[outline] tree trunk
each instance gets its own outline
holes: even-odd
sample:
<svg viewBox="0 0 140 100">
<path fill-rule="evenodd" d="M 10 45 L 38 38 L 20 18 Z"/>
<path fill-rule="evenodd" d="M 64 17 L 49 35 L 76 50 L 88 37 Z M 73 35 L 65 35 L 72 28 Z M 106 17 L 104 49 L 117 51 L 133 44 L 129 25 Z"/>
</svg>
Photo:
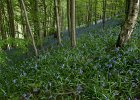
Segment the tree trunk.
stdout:
<svg viewBox="0 0 140 100">
<path fill-rule="evenodd" d="M 75 0 L 70 0 L 70 6 L 71 12 L 70 10 L 71 23 L 71 45 L 73 48 L 76 47 L 76 36 L 75 23 Z"/>
<path fill-rule="evenodd" d="M 21 0 L 21 3 L 24 11 L 25 17 L 26 22 L 31 36 L 33 45 L 35 51 L 35 55 L 38 56 L 38 52 L 36 46 L 33 34 L 30 26 L 27 13 L 25 5 L 23 0 Z"/>
<path fill-rule="evenodd" d="M 47 28 L 46 30 L 47 26 L 47 23 L 46 25 L 47 19 L 47 13 L 46 0 L 43 0 L 42 3 L 43 3 L 44 15 L 43 30 L 44 32 L 43 33 L 45 38 L 47 34 Z"/>
<path fill-rule="evenodd" d="M 103 15 L 102 17 L 103 29 L 105 26 L 106 14 L 106 7 L 107 1 L 105 0 L 103 0 Z"/>
<path fill-rule="evenodd" d="M 4 10 L 3 2 L 1 0 L 0 2 L 0 33 L 1 37 L 0 37 L 2 40 L 6 40 L 7 39 L 6 34 L 4 30 L 4 18 L 3 14 Z M 5 50 L 7 49 L 7 44 L 3 44 L 2 49 Z"/>
<path fill-rule="evenodd" d="M 130 4 L 130 0 L 125 0 L 126 5 L 125 8 L 125 14 L 126 16 L 125 15 L 126 19 L 127 19 L 129 12 Z"/>
<path fill-rule="evenodd" d="M 71 41 L 71 23 L 70 10 L 70 0 L 67 0 L 67 18 L 68 26 L 68 30 L 70 39 Z"/>
<path fill-rule="evenodd" d="M 88 5 L 87 10 L 88 14 L 87 15 L 87 26 L 89 26 L 92 22 L 92 14 L 93 16 L 92 11 L 93 13 L 92 6 L 92 0 L 88 0 L 88 2 L 87 7 Z"/>
<path fill-rule="evenodd" d="M 7 0 L 7 9 L 8 13 L 9 25 L 9 33 L 12 38 L 15 39 L 15 28 L 14 17 L 13 7 L 12 3 L 13 5 L 12 0 Z M 15 46 L 13 42 L 12 45 L 13 48 Z"/>
<path fill-rule="evenodd" d="M 95 24 L 97 24 L 97 6 L 98 2 L 99 1 L 95 0 Z"/>
<path fill-rule="evenodd" d="M 61 30 L 59 29 L 61 29 L 60 24 L 60 13 L 58 5 L 58 0 L 54 0 L 55 6 L 56 20 L 56 22 L 57 26 L 56 24 L 57 28 L 57 36 L 59 46 L 61 43 L 61 38 L 60 34 Z"/>
<path fill-rule="evenodd" d="M 39 41 L 40 31 L 39 20 L 38 16 L 39 17 L 38 4 L 38 0 L 35 0 L 31 3 L 33 3 L 33 14 L 32 18 L 33 16 L 34 26 L 34 33 L 36 34 L 36 38 L 38 42 Z"/>
<path fill-rule="evenodd" d="M 26 34 L 26 29 L 27 27 L 26 22 L 24 16 L 24 11 L 22 5 L 21 0 L 18 0 L 21 14 L 21 21 L 22 27 L 22 31 L 24 38 L 24 39 L 28 39 L 28 33 L 27 35 L 28 31 Z"/>
<path fill-rule="evenodd" d="M 129 7 L 128 17 L 126 17 L 124 25 L 123 25 L 120 33 L 116 44 L 116 47 L 120 47 L 124 46 L 124 44 L 128 42 L 128 41 L 131 37 L 131 35 L 134 29 L 134 25 L 135 26 L 139 11 L 139 0 L 130 0 L 129 4 L 127 5 L 131 5 Z"/>
</svg>

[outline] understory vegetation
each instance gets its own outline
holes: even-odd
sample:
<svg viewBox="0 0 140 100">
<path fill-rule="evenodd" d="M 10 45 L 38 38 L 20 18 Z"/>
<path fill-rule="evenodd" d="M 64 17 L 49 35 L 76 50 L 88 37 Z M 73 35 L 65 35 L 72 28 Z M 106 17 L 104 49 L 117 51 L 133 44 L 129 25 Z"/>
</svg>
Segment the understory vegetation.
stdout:
<svg viewBox="0 0 140 100">
<path fill-rule="evenodd" d="M 20 100 L 18 99 L 33 100 L 132 100 L 136 100 L 140 98 L 140 39 L 139 41 L 140 35 L 140 26 L 138 23 L 132 37 L 130 43 L 123 48 L 115 48 L 115 44 L 117 39 L 118 34 L 120 31 L 120 26 L 108 27 L 106 26 L 104 30 L 99 27 L 90 31 L 88 31 L 81 35 L 77 40 L 77 48 L 69 48 L 70 44 L 68 40 L 61 46 L 53 47 L 49 48 L 48 50 L 41 53 L 38 58 L 34 57 L 24 58 L 16 57 L 16 53 L 13 58 L 9 58 L 6 53 L 1 52 L 1 56 L 0 61 L 1 62 L 0 69 L 0 95 L 1 100 Z M 16 59 L 15 62 L 12 60 Z"/>
</svg>

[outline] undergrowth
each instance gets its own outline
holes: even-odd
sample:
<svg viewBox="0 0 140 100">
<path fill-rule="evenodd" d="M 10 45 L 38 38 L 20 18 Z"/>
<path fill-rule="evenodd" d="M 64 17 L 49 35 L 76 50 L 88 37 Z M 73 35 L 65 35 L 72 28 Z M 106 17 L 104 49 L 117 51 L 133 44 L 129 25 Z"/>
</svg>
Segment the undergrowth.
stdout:
<svg viewBox="0 0 140 100">
<path fill-rule="evenodd" d="M 137 26 L 132 38 L 131 42 L 123 48 L 115 48 L 114 44 L 115 44 L 118 34 L 121 28 L 117 26 L 113 28 L 107 28 L 104 30 L 93 30 L 92 32 L 86 33 L 80 37 L 77 41 L 78 42 L 77 47 L 73 49 L 69 47 L 69 43 L 67 40 L 62 47 L 55 48 L 55 49 L 51 48 L 47 51 L 41 54 L 38 59 L 34 57 L 20 61 L 20 59 L 14 64 L 9 65 L 9 63 L 5 64 L 0 67 L 0 96 L 1 100 L 20 100 L 18 99 L 33 100 L 127 100 L 132 100 L 140 98 L 140 54 L 140 47 L 139 34 L 138 36 L 140 26 Z"/>
</svg>

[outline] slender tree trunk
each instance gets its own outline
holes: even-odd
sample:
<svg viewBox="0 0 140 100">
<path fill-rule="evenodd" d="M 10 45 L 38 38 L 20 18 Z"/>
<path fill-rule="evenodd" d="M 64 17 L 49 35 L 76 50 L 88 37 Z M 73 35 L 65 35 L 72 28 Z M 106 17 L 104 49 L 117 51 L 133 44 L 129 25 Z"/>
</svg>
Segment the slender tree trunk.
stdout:
<svg viewBox="0 0 140 100">
<path fill-rule="evenodd" d="M 129 7 L 128 17 L 126 17 L 124 25 L 123 25 L 120 33 L 116 44 L 117 47 L 121 47 L 125 45 L 124 44 L 128 42 L 128 41 L 131 37 L 131 35 L 134 29 L 134 25 L 135 26 L 139 11 L 139 0 L 130 0 L 129 4 L 127 5 L 131 5 Z"/>
<path fill-rule="evenodd" d="M 0 32 L 1 38 L 2 40 L 6 40 L 7 39 L 6 34 L 4 31 L 4 19 L 3 16 L 4 18 L 3 14 L 3 10 L 4 10 L 3 6 L 4 8 L 3 3 L 4 2 L 0 1 Z M 4 44 L 2 47 L 3 50 L 6 50 L 7 48 L 7 44 Z"/>
<path fill-rule="evenodd" d="M 92 11 L 93 13 L 92 8 L 92 0 L 88 0 L 88 5 L 87 3 L 88 8 L 87 6 L 88 11 L 87 20 L 87 25 L 89 26 L 92 22 Z"/>
<path fill-rule="evenodd" d="M 31 3 L 33 3 L 33 10 L 34 8 L 33 14 L 34 28 L 34 32 L 36 35 L 37 42 L 39 40 L 40 32 L 39 20 L 38 15 L 39 17 L 38 4 L 38 0 L 35 0 Z"/>
<path fill-rule="evenodd" d="M 6 0 L 7 4 L 8 17 L 9 21 L 9 33 L 12 38 L 15 39 L 15 28 L 14 17 L 13 7 L 12 3 L 13 5 L 12 0 Z M 13 48 L 15 46 L 13 42 L 12 45 Z"/>
<path fill-rule="evenodd" d="M 71 45 L 73 48 L 76 47 L 76 32 L 75 27 L 76 29 L 75 24 L 75 0 L 70 0 L 70 6 L 71 12 L 70 10 L 71 23 Z"/>
<path fill-rule="evenodd" d="M 103 29 L 105 26 L 106 14 L 106 5 L 107 1 L 105 0 L 103 0 L 103 15 L 102 17 Z"/>
<path fill-rule="evenodd" d="M 68 26 L 68 30 L 70 39 L 71 41 L 71 23 L 70 10 L 70 0 L 67 0 L 67 18 Z"/>
<path fill-rule="evenodd" d="M 35 51 L 35 55 L 38 56 L 38 52 L 36 46 L 33 34 L 30 26 L 27 13 L 25 5 L 23 0 L 21 0 L 21 3 L 24 11 L 25 17 L 26 22 L 31 36 L 33 45 Z"/>
<path fill-rule="evenodd" d="M 43 31 L 44 37 L 46 37 L 47 33 L 47 28 L 46 30 L 47 26 L 47 23 L 46 25 L 47 19 L 47 13 L 46 0 L 43 0 L 42 4 L 43 2 L 44 12 L 44 16 L 43 29 L 44 33 Z"/>
<path fill-rule="evenodd" d="M 60 24 L 60 15 L 59 11 L 60 13 L 58 5 L 58 0 L 54 0 L 55 6 L 56 19 L 57 29 L 57 36 L 59 46 L 61 43 L 61 38 L 60 34 L 61 30 L 59 29 L 61 29 Z"/>
<path fill-rule="evenodd" d="M 28 34 L 27 36 L 26 29 L 27 27 L 26 22 L 24 16 L 24 11 L 22 5 L 21 0 L 18 0 L 21 13 L 21 17 L 22 29 L 23 34 L 24 38 L 24 39 L 28 39 Z"/>
<path fill-rule="evenodd" d="M 56 6 L 55 6 L 55 2 L 54 2 L 54 5 L 51 6 L 53 7 L 53 14 L 52 14 L 53 20 L 50 19 L 51 22 L 50 25 L 52 25 L 53 31 L 55 33 L 56 32 L 56 24 L 57 22 L 56 22 L 57 19 L 56 18 L 57 15 L 56 15 L 56 8 L 55 8 Z M 50 8 L 51 9 L 51 7 Z M 51 13 L 51 12 L 50 12 Z M 52 23 L 52 24 L 51 24 Z"/>
<path fill-rule="evenodd" d="M 60 25 L 59 23 L 60 27 L 60 31 L 61 33 L 62 23 L 62 16 L 61 12 L 62 14 L 61 9 L 61 2 L 59 2 L 63 0 L 57 0 L 58 4 L 58 11 L 59 17 L 59 21 Z"/>
<path fill-rule="evenodd" d="M 125 8 L 125 15 L 127 16 L 125 16 L 127 20 L 127 18 L 129 13 L 130 5 L 130 0 L 125 0 L 126 5 Z"/>
<path fill-rule="evenodd" d="M 95 24 L 97 24 L 97 6 L 98 2 L 99 1 L 95 0 Z"/>
<path fill-rule="evenodd" d="M 65 17 L 65 13 L 63 8 L 62 7 L 61 16 L 61 31 L 62 31 L 66 28 L 65 25 L 64 21 Z"/>
</svg>

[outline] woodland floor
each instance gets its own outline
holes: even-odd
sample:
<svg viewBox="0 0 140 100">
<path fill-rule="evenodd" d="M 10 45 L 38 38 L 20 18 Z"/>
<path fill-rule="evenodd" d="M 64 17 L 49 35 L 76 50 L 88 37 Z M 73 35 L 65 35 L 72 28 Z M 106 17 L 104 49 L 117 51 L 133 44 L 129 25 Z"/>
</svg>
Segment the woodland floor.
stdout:
<svg viewBox="0 0 140 100">
<path fill-rule="evenodd" d="M 12 59 L 10 63 L 11 66 L 11 63 L 15 64 L 19 59 L 24 60 L 24 59 L 29 57 L 33 55 L 34 52 L 33 47 L 28 47 L 30 48 L 28 52 L 28 56 L 27 54 L 23 54 L 19 53 L 23 50 L 21 49 L 14 49 L 9 51 L 8 49 L 6 56 L 7 54 L 8 59 Z M 95 24 L 88 26 L 87 26 L 76 28 L 76 38 L 80 38 L 81 35 L 89 33 L 92 34 L 94 34 L 94 31 L 99 30 L 103 30 L 102 26 L 103 26 L 101 21 L 99 22 L 95 25 Z M 57 39 L 54 39 L 54 38 L 53 34 L 52 36 L 48 36 L 45 40 L 43 45 L 43 49 L 44 49 L 43 51 L 41 50 L 40 52 L 44 52 L 45 49 L 46 50 L 50 48 L 56 48 L 58 47 L 57 43 Z M 121 25 L 121 23 L 120 19 L 110 19 L 106 21 L 105 25 L 105 29 L 110 28 L 108 27 L 112 27 L 112 28 L 118 25 Z M 62 44 L 63 46 L 63 42 L 66 41 L 70 41 L 69 34 L 67 30 L 66 30 L 62 32 L 61 31 L 62 40 Z M 70 43 L 68 43 L 69 45 L 70 47 Z"/>
<path fill-rule="evenodd" d="M 140 100 L 140 39 L 140 24 L 138 23 L 132 37 L 131 41 L 122 49 L 114 47 L 120 30 L 120 25 L 121 21 L 117 19 L 113 20 L 108 20 L 106 23 L 106 27 L 102 30 L 102 24 L 93 25 L 86 27 L 82 27 L 77 29 L 77 47 L 74 49 L 70 48 L 69 40 L 67 40 L 68 35 L 67 31 L 63 32 L 63 46 L 56 46 L 56 41 L 50 36 L 44 44 L 44 48 L 50 48 L 41 52 L 38 58 L 33 56 L 29 55 L 29 59 L 25 54 L 25 58 L 21 53 L 22 50 L 14 51 L 10 54 L 5 54 L 6 58 L 6 63 L 0 66 L 0 100 L 62 100 Z"/>
<path fill-rule="evenodd" d="M 94 34 L 93 31 L 96 30 L 103 30 L 102 25 L 103 27 L 102 22 L 99 22 L 99 23 L 95 25 L 95 24 L 87 26 L 77 28 L 76 31 L 76 37 L 78 38 L 82 35 L 88 33 Z M 121 25 L 120 19 L 111 19 L 107 20 L 105 24 L 105 28 L 114 27 L 118 25 Z M 47 40 L 44 44 L 44 48 L 47 48 L 49 46 L 56 47 L 51 45 L 57 45 L 57 40 L 55 40 L 53 36 L 51 36 L 46 39 Z M 66 30 L 61 33 L 62 35 L 62 42 L 66 41 L 64 40 L 69 40 L 70 42 L 69 38 L 70 40 L 69 35 L 69 34 L 67 30 Z"/>
</svg>

